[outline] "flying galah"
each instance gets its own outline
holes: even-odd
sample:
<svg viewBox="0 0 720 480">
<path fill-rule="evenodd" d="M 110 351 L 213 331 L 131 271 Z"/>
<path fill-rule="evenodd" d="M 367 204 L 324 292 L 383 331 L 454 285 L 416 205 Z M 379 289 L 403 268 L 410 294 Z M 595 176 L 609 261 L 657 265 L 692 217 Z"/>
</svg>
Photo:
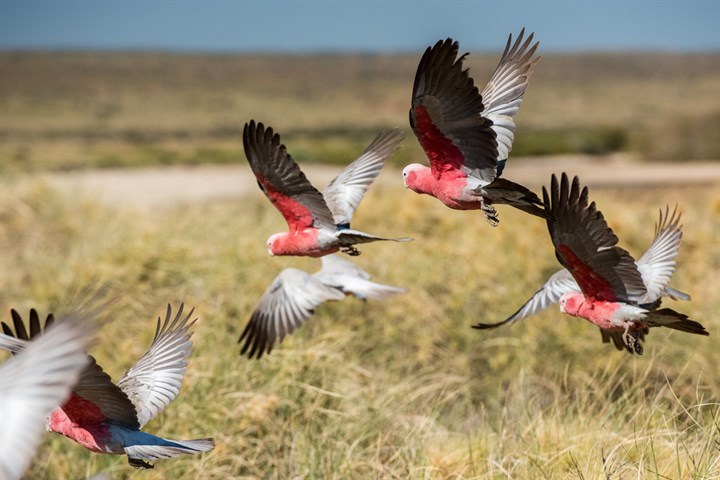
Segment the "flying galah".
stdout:
<svg viewBox="0 0 720 480">
<path fill-rule="evenodd" d="M 661 298 L 666 296 L 676 300 L 690 300 L 690 295 L 672 288 L 668 285 L 676 266 L 675 259 L 678 253 L 682 236 L 681 214 L 675 208 L 671 215 L 667 206 L 665 212 L 660 210 L 659 220 L 655 227 L 655 236 L 649 248 L 636 263 L 647 292 L 639 297 L 630 297 L 632 302 L 645 309 L 656 309 L 660 306 Z M 492 324 L 479 323 L 472 328 L 483 329 L 493 328 L 506 324 L 510 324 L 528 317 L 558 302 L 565 293 L 580 292 L 580 288 L 570 272 L 563 268 L 552 275 L 546 283 L 517 311 L 504 321 Z M 610 332 L 600 329 L 603 341 L 607 344 L 611 339 L 618 349 L 625 349 L 620 332 Z"/>
<path fill-rule="evenodd" d="M 329 183 L 322 193 L 315 189 L 281 143 L 279 135 L 274 133 L 272 128 L 252 120 L 244 126 L 243 139 L 245 153 L 261 189 L 284 217 L 290 230 L 285 233 L 277 233 L 269 237 L 267 244 L 269 255 L 288 255 L 318 257 L 339 251 L 353 255 L 359 254 L 355 244 L 384 240 L 399 241 L 410 241 L 410 238 L 382 238 L 350 228 L 351 218 L 360 201 L 372 182 L 378 175 L 385 161 L 403 140 L 403 134 L 396 130 L 379 134 L 362 154 Z"/>
<path fill-rule="evenodd" d="M 586 319 L 606 332 L 605 341 L 609 338 L 622 343 L 628 350 L 641 354 L 643 350 L 639 340 L 650 327 L 664 327 L 700 335 L 710 335 L 703 326 L 685 315 L 668 308 L 657 309 L 651 298 L 660 296 L 658 287 L 667 280 L 659 280 L 647 286 L 640 269 L 631 255 L 625 250 L 617 246 L 618 239 L 606 222 L 601 212 L 597 210 L 594 202 L 588 204 L 588 187 L 580 188 L 579 177 L 574 177 L 571 187 L 567 176 L 564 172 L 559 183 L 554 174 L 551 179 L 550 194 L 543 186 L 543 197 L 545 208 L 553 214 L 554 219 L 546 221 L 557 259 L 570 272 L 581 292 L 573 291 L 564 293 L 559 299 L 560 308 L 563 313 Z M 665 275 L 659 274 L 658 280 Z"/>
<path fill-rule="evenodd" d="M 57 325 L 48 329 L 45 334 L 29 343 L 0 333 L 0 348 L 7 350 L 11 349 L 20 352 L 2 364 L 0 372 L 0 478 L 7 480 L 19 479 L 29 464 L 43 433 L 47 415 L 70 396 L 71 390 L 89 361 L 85 352 L 97 327 L 82 311 L 68 313 Z M 36 312 L 32 310 L 30 315 L 35 317 L 35 325 L 39 325 Z"/>
<path fill-rule="evenodd" d="M 415 77 L 409 118 L 411 126 L 430 163 L 430 167 L 415 163 L 406 166 L 403 171 L 404 185 L 418 193 L 432 195 L 451 208 L 461 210 L 483 210 L 490 225 L 496 226 L 499 222 L 494 204 L 507 204 L 536 216 L 547 218 L 549 214 L 541 208 L 542 203 L 537 195 L 525 187 L 500 177 L 512 146 L 515 127 L 513 119 L 519 108 L 533 66 L 541 57 L 533 57 L 539 43 L 532 44 L 533 33 L 523 42 L 524 28 L 514 43 L 510 35 L 498 66 L 481 94 L 463 65 L 467 53 L 458 58 L 459 43 L 449 38 L 427 48 L 419 64 Z"/>
<path fill-rule="evenodd" d="M 250 320 L 239 339 L 239 343 L 244 342 L 240 355 L 248 354 L 249 358 L 259 358 L 265 353 L 270 353 L 275 343 L 282 341 L 285 336 L 291 333 L 314 314 L 314 309 L 326 301 L 339 301 L 349 294 L 361 299 L 373 299 L 380 300 L 407 291 L 404 288 L 389 286 L 371 282 L 369 274 L 359 267 L 337 255 L 323 256 L 321 270 L 312 275 L 304 271 L 292 268 L 283 269 L 262 296 Z"/>
<path fill-rule="evenodd" d="M 47 419 L 47 429 L 70 438 L 93 452 L 111 454 L 124 454 L 128 456 L 129 464 L 136 468 L 153 468 L 148 461 L 208 451 L 214 449 L 214 441 L 210 438 L 191 440 L 169 440 L 140 431 L 143 426 L 162 411 L 178 395 L 192 346 L 190 329 L 196 321 L 189 322 L 193 309 L 184 317 L 182 303 L 175 317 L 171 320 L 171 308 L 169 304 L 164 322 L 158 318 L 155 336 L 150 348 L 116 385 L 91 356 L 87 355 L 89 364 L 83 371 L 68 400 L 52 411 Z M 20 341 L 26 341 L 40 333 L 39 324 L 31 314 L 30 336 L 28 336 L 20 316 L 13 311 L 14 331 L 3 322 L 2 327 L 6 335 L 14 336 Z"/>
</svg>

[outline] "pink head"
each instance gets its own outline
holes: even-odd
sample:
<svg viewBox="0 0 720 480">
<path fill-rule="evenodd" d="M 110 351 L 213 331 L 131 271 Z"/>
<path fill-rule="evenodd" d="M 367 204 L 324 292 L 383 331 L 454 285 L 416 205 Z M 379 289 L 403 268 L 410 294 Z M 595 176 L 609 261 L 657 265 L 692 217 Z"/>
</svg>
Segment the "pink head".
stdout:
<svg viewBox="0 0 720 480">
<path fill-rule="evenodd" d="M 277 233 L 270 236 L 267 241 L 267 246 L 269 255 L 273 256 L 279 254 L 283 240 L 287 237 L 287 233 Z"/>
<path fill-rule="evenodd" d="M 419 191 L 419 176 L 423 174 L 425 170 L 429 170 L 428 167 L 422 165 L 417 163 L 413 163 L 408 165 L 404 167 L 402 174 L 405 187 L 413 190 L 419 193 L 424 193 Z"/>
<path fill-rule="evenodd" d="M 582 306 L 586 301 L 585 297 L 582 293 L 576 292 L 568 292 L 563 295 L 559 300 L 560 308 L 561 312 L 574 316 L 578 316 L 579 311 Z"/>
</svg>

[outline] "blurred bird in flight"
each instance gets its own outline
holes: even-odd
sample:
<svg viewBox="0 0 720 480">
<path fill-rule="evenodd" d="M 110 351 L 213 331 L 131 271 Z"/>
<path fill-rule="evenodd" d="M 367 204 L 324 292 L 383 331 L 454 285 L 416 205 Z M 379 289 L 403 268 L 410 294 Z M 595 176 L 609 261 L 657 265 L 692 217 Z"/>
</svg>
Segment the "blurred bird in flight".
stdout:
<svg viewBox="0 0 720 480">
<path fill-rule="evenodd" d="M 99 453 L 128 455 L 129 464 L 136 468 L 153 468 L 148 461 L 208 451 L 214 449 L 214 441 L 209 438 L 193 440 L 168 440 L 141 431 L 142 427 L 161 412 L 179 393 L 192 347 L 190 330 L 196 320 L 188 323 L 193 311 L 183 317 L 183 304 L 173 319 L 169 304 L 164 322 L 158 318 L 155 336 L 150 348 L 116 385 L 89 354 L 85 356 L 88 364 L 83 371 L 68 400 L 52 411 L 47 420 L 47 430 L 69 437 L 89 450 Z M 0 346 L 15 353 L 41 333 L 38 316 L 30 313 L 30 336 L 20 316 L 13 310 L 14 333 L 8 324 L 2 323 L 4 335 L 15 338 L 15 345 L 3 342 Z"/>
<path fill-rule="evenodd" d="M 407 292 L 404 288 L 389 286 L 371 282 L 369 274 L 351 262 L 337 255 L 322 256 L 322 269 L 314 274 L 292 268 L 284 269 L 266 290 L 239 340 L 243 345 L 241 355 L 247 354 L 249 358 L 260 357 L 265 353 L 270 353 L 275 343 L 281 342 L 285 336 L 291 333 L 311 317 L 316 307 L 327 301 L 339 301 L 349 294 L 361 299 L 372 299 L 381 300 L 397 294 Z"/>
<path fill-rule="evenodd" d="M 310 183 L 272 129 L 252 120 L 244 126 L 243 139 L 245 153 L 260 188 L 285 218 L 289 228 L 288 232 L 275 234 L 269 237 L 267 244 L 269 255 L 288 255 L 318 257 L 340 251 L 354 256 L 360 253 L 354 245 L 377 241 L 410 241 L 410 238 L 383 238 L 359 231 L 350 228 L 351 218 L 360 201 L 370 185 L 378 175 L 386 160 L 402 141 L 404 135 L 396 130 L 379 134 L 362 154 L 342 171 L 321 193 Z"/>
<path fill-rule="evenodd" d="M 415 163 L 406 166 L 402 172 L 405 186 L 418 193 L 432 195 L 451 208 L 461 210 L 483 210 L 490 225 L 496 226 L 499 222 L 495 204 L 507 204 L 536 216 L 548 218 L 549 214 L 541 208 L 543 204 L 537 195 L 525 187 L 501 177 L 514 139 L 515 124 L 513 118 L 518 112 L 533 66 L 541 57 L 533 57 L 539 44 L 532 44 L 533 33 L 523 42 L 524 28 L 514 43 L 510 34 L 500 62 L 481 94 L 462 64 L 467 54 L 458 57 L 459 44 L 449 38 L 427 48 L 418 66 L 414 82 L 411 106 L 409 114 L 411 126 L 430 163 L 430 167 Z"/>
</svg>

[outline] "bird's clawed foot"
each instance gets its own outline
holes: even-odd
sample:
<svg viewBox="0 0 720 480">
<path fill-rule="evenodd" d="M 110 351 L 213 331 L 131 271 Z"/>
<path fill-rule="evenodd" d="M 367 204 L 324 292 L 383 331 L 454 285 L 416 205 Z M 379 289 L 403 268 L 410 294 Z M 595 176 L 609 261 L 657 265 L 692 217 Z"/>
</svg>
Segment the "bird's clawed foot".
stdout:
<svg viewBox="0 0 720 480">
<path fill-rule="evenodd" d="M 351 256 L 359 256 L 361 252 L 355 247 L 352 245 L 349 246 L 341 247 L 340 250 L 343 253 L 345 253 Z"/>
<path fill-rule="evenodd" d="M 637 332 L 630 332 L 629 329 L 632 325 L 632 322 L 625 325 L 625 330 L 622 337 L 625 345 L 628 350 L 631 354 L 633 351 L 639 355 L 643 354 L 644 350 L 642 346 L 637 337 Z"/>
<path fill-rule="evenodd" d="M 148 462 L 141 460 L 142 459 L 132 458 L 128 457 L 128 462 L 131 467 L 144 470 L 145 469 L 153 469 L 154 467 L 153 465 Z"/>
<path fill-rule="evenodd" d="M 484 203 L 481 209 L 485 214 L 487 222 L 493 227 L 496 227 L 499 223 L 498 214 L 494 206 L 491 204 Z"/>
</svg>

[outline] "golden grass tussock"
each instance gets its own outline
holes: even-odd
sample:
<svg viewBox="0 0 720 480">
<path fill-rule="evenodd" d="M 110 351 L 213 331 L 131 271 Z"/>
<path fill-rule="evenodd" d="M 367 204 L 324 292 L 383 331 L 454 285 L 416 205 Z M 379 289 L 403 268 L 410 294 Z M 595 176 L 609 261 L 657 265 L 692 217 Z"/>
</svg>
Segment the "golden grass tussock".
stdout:
<svg viewBox="0 0 720 480">
<path fill-rule="evenodd" d="M 92 352 L 116 381 L 142 354 L 152 340 L 155 318 L 164 312 L 165 304 L 184 302 L 200 319 L 195 328 L 193 352 L 181 394 L 147 430 L 171 438 L 215 437 L 217 448 L 204 455 L 161 461 L 142 478 L 469 479 L 520 478 L 716 478 L 720 468 L 720 377 L 717 373 L 720 326 L 720 220 L 716 187 L 634 190 L 593 188 L 591 194 L 626 248 L 638 257 L 651 241 L 658 208 L 678 202 L 683 210 L 684 236 L 673 285 L 694 295 L 692 302 L 666 302 L 703 323 L 712 334 L 707 338 L 658 329 L 650 333 L 643 357 L 633 357 L 601 343 L 597 328 L 552 308 L 508 328 L 480 332 L 469 327 L 478 321 L 496 322 L 511 314 L 558 268 L 543 221 L 500 206 L 500 226 L 492 229 L 478 212 L 453 212 L 433 199 L 381 184 L 370 190 L 353 221 L 357 227 L 380 234 L 414 236 L 412 244 L 366 244 L 356 261 L 380 282 L 408 287 L 410 292 L 382 302 L 351 300 L 320 306 L 312 319 L 259 362 L 240 357 L 237 339 L 264 289 L 281 269 L 291 266 L 316 271 L 318 260 L 268 257 L 264 239 L 285 227 L 280 215 L 259 195 L 240 200 L 142 210 L 115 208 L 52 190 L 40 182 L 4 182 L 0 214 L 0 316 L 7 321 L 9 308 L 49 310 L 59 307 L 76 287 L 110 280 L 118 298 Z M 135 476 L 122 458 L 94 454 L 59 436 L 47 435 L 27 478 L 86 478 L 104 471 L 114 479 Z"/>
</svg>

